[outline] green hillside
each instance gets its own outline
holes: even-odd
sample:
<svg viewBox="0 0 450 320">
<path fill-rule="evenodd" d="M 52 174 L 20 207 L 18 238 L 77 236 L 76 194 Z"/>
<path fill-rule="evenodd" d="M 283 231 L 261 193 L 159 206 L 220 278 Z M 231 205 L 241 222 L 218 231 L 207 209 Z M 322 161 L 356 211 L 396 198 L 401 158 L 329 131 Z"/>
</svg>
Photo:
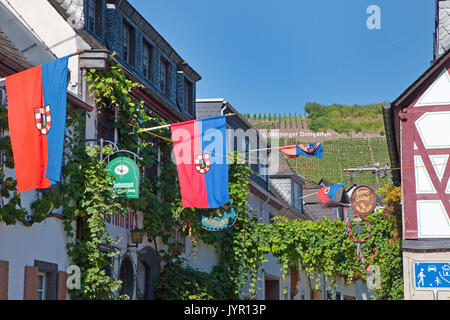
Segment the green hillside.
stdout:
<svg viewBox="0 0 450 320">
<path fill-rule="evenodd" d="M 288 159 L 289 164 L 293 168 L 295 172 L 313 181 L 318 182 L 323 178 L 332 183 L 341 183 L 350 182 L 349 173 L 332 170 L 364 167 L 368 162 L 371 166 L 378 162 L 382 168 L 385 164 L 390 164 L 390 161 L 387 149 L 386 139 L 382 137 L 378 138 L 325 140 L 323 143 L 323 159 L 318 159 L 315 157 L 299 157 L 295 159 Z M 364 184 L 376 187 L 383 185 L 388 182 L 389 177 L 382 178 L 369 172 L 362 172 L 355 175 L 352 182 L 358 184 Z M 316 170 L 318 169 L 333 169 L 331 170 Z M 307 169 L 299 169 L 301 168 L 309 168 Z"/>
<path fill-rule="evenodd" d="M 309 129 L 315 131 L 331 129 L 339 133 L 362 132 L 366 133 L 373 132 L 381 132 L 384 128 L 384 124 L 382 116 L 382 107 L 380 104 L 376 105 L 357 105 L 351 106 L 334 104 L 330 106 L 326 106 L 315 103 L 307 103 L 304 110 L 308 113 L 308 118 L 310 122 Z"/>
<path fill-rule="evenodd" d="M 352 106 L 335 104 L 328 106 L 321 105 L 317 103 L 307 103 L 305 107 L 306 114 L 288 113 L 258 114 L 243 114 L 256 129 L 278 129 L 280 133 L 307 131 L 311 132 L 324 131 L 333 131 L 344 135 L 321 139 L 323 150 L 323 159 L 301 157 L 294 159 L 288 159 L 289 164 L 299 174 L 313 181 L 318 182 L 323 178 L 332 183 L 350 182 L 349 173 L 336 170 L 359 168 L 369 165 L 373 167 L 377 162 L 382 168 L 386 163 L 390 167 L 390 160 L 388 154 L 381 104 L 357 105 Z M 384 177 L 377 176 L 370 172 L 361 172 L 354 176 L 352 182 L 377 187 L 387 183 L 391 175 Z M 279 145 L 289 145 L 307 143 L 299 138 L 279 139 Z M 360 134 L 355 137 L 351 136 L 355 134 Z M 308 170 L 299 168 L 309 168 Z"/>
<path fill-rule="evenodd" d="M 305 115 L 294 113 L 274 113 L 244 114 L 244 117 L 250 121 L 257 129 L 279 129 L 283 128 L 306 129 L 314 132 L 321 131 L 332 130 L 340 134 L 344 133 L 347 134 L 352 132 L 373 133 L 384 135 L 384 125 L 382 115 L 382 108 L 381 104 L 362 105 L 356 105 L 352 106 L 335 104 L 328 106 L 312 102 L 305 105 Z"/>
</svg>

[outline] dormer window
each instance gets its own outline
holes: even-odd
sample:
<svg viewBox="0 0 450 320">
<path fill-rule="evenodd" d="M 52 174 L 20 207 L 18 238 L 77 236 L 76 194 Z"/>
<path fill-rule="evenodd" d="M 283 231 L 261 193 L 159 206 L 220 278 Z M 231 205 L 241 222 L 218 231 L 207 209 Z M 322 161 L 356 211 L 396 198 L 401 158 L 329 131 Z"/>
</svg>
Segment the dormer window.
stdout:
<svg viewBox="0 0 450 320">
<path fill-rule="evenodd" d="M 191 115 L 194 115 L 194 110 L 193 85 L 189 80 L 185 79 L 184 82 L 184 93 L 185 95 L 184 100 L 184 104 L 186 112 Z"/>
<path fill-rule="evenodd" d="M 123 37 L 122 41 L 123 49 L 122 51 L 124 60 L 130 64 L 130 65 L 134 66 L 134 56 L 135 41 L 134 30 L 132 26 L 125 22 L 124 21 L 123 28 Z"/>
<path fill-rule="evenodd" d="M 303 195 L 302 188 L 299 184 L 292 181 L 293 185 L 292 190 L 292 206 L 301 211 L 302 211 L 303 205 Z"/>
<path fill-rule="evenodd" d="M 101 37 L 102 31 L 102 1 L 100 0 L 88 0 L 87 3 L 87 27 L 88 31 L 89 31 L 100 37 Z"/>
<path fill-rule="evenodd" d="M 148 43 L 148 42 L 144 40 L 143 43 L 143 56 L 142 60 L 143 66 L 142 64 L 143 70 L 143 75 L 148 79 L 152 81 L 153 81 L 153 46 Z"/>
<path fill-rule="evenodd" d="M 170 64 L 166 59 L 162 58 L 161 57 L 160 66 L 160 88 L 163 93 L 167 96 L 169 96 L 170 92 Z"/>
</svg>

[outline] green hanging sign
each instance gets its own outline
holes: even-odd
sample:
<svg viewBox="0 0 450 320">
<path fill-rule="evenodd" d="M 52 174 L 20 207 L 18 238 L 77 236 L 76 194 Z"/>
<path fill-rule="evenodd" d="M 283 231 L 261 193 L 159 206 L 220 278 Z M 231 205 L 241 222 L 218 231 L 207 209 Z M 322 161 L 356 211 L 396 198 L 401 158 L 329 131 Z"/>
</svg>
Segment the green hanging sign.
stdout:
<svg viewBox="0 0 450 320">
<path fill-rule="evenodd" d="M 111 161 L 105 169 L 109 172 L 109 176 L 115 177 L 114 185 L 113 186 L 116 196 L 117 197 L 123 197 L 131 199 L 135 199 L 139 198 L 139 170 L 137 165 L 134 161 L 129 158 L 125 157 L 119 157 Z"/>
</svg>

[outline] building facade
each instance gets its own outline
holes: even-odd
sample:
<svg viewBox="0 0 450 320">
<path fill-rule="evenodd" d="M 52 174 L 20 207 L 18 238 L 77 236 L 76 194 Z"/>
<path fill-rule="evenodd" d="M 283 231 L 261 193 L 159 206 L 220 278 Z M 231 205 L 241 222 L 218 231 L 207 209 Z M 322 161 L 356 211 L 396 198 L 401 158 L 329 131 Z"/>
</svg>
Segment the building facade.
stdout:
<svg viewBox="0 0 450 320">
<path fill-rule="evenodd" d="M 69 61 L 69 78 L 68 96 L 69 104 L 74 111 L 86 113 L 86 139 L 92 141 L 106 141 L 117 142 L 117 133 L 114 127 L 114 115 L 98 111 L 87 87 L 85 76 L 88 68 L 105 68 L 112 64 L 121 64 L 127 77 L 142 86 L 132 93 L 135 98 L 144 101 L 149 112 L 158 115 L 168 122 L 184 121 L 195 118 L 195 98 L 196 84 L 201 78 L 177 53 L 153 27 L 126 1 L 81 0 L 65 1 L 39 0 L 31 2 L 22 0 L 0 1 L 0 78 L 4 77 L 61 57 L 83 50 L 83 54 L 71 57 Z M 30 223 L 29 219 L 10 225 L 0 221 L 0 298 L 17 300 L 26 299 L 70 299 L 66 289 L 67 270 L 71 264 L 66 247 L 69 240 L 64 230 L 62 209 L 52 209 L 42 223 Z M 111 237 L 121 239 L 115 249 L 120 251 L 120 257 L 112 261 L 113 269 L 109 271 L 113 278 L 123 280 L 123 291 L 132 299 L 154 299 L 153 281 L 161 272 L 161 258 L 155 247 L 164 248 L 161 238 L 151 242 L 147 238 L 136 248 L 130 248 L 131 241 L 130 230 L 143 227 L 143 214 L 129 209 L 128 217 L 114 217 L 106 224 Z M 31 215 L 31 203 L 39 197 L 39 192 L 32 190 L 21 194 L 22 207 Z M 3 105 L 7 104 L 4 82 L 0 88 Z M 7 175 L 14 177 L 14 170 L 5 169 Z"/>
<path fill-rule="evenodd" d="M 405 299 L 448 299 L 450 295 L 450 286 L 436 286 L 450 281 L 445 272 L 423 266 L 439 263 L 450 264 L 450 161 L 450 133 L 449 129 L 450 117 L 450 77 L 449 73 L 450 59 L 448 48 L 450 1 L 441 1 L 437 3 L 436 17 L 435 60 L 429 69 L 392 103 L 384 105 L 383 111 L 387 132 L 389 152 L 393 165 L 403 168 L 396 171 L 394 176 L 397 183 L 402 185 L 403 259 L 404 287 Z"/>
<path fill-rule="evenodd" d="M 86 113 L 86 141 L 95 142 L 118 142 L 118 133 L 114 127 L 115 115 L 97 108 L 86 83 L 87 70 L 92 68 L 103 69 L 115 64 L 122 65 L 127 78 L 142 85 L 132 93 L 134 98 L 144 101 L 149 112 L 159 116 L 169 123 L 195 119 L 199 114 L 196 102 L 196 83 L 202 78 L 126 0 L 36 0 L 32 2 L 24 0 L 0 0 L 0 78 L 4 77 L 79 51 L 84 52 L 70 58 L 68 97 L 70 107 L 76 112 Z M 70 299 L 67 289 L 67 272 L 72 263 L 65 246 L 70 241 L 64 230 L 64 218 L 60 207 L 50 210 L 44 222 L 32 223 L 27 219 L 11 225 L 0 221 L 0 299 L 61 300 Z M 112 277 L 123 281 L 122 293 L 126 294 L 132 299 L 155 299 L 153 281 L 159 276 L 163 266 L 158 250 L 166 248 L 161 239 L 145 239 L 133 249 L 130 230 L 143 227 L 143 214 L 130 209 L 126 217 L 113 217 L 107 223 L 107 231 L 112 237 L 120 240 L 114 249 L 120 251 L 120 256 L 112 260 L 112 269 L 107 271 Z M 281 215 L 293 219 L 299 218 L 308 219 L 302 213 L 301 202 L 289 201 L 272 193 L 268 170 L 262 160 L 250 165 L 256 173 L 251 177 L 249 203 L 252 213 L 266 223 L 270 223 L 270 218 Z M 259 285 L 262 289 L 257 298 L 262 299 L 290 299 L 290 280 L 281 278 L 280 267 L 272 256 L 264 266 L 266 273 Z M 210 272 L 218 260 L 213 247 L 202 243 L 198 245 L 194 254 L 191 239 L 179 236 L 177 240 L 184 245 L 181 255 L 195 269 Z M 231 105 L 222 101 L 217 112 L 235 113 L 236 117 L 228 117 L 228 129 L 250 130 L 250 126 Z M 32 190 L 21 194 L 22 207 L 32 216 L 31 203 L 40 197 L 39 192 Z M 250 150 L 254 142 L 244 138 L 239 143 L 239 150 Z M 0 84 L 2 104 L 7 105 L 5 88 Z M 257 134 L 256 147 L 263 146 Z M 14 177 L 14 170 L 5 170 L 9 176 Z M 301 194 L 298 185 L 294 192 Z"/>
<path fill-rule="evenodd" d="M 283 216 L 289 219 L 303 219 L 310 220 L 310 218 L 303 214 L 301 199 L 294 197 L 294 192 L 291 196 L 284 197 L 284 187 L 273 187 L 278 184 L 271 177 L 277 172 L 281 179 L 286 178 L 295 190 L 295 194 L 301 196 L 301 187 L 295 178 L 295 174 L 288 167 L 281 167 L 277 165 L 281 161 L 286 161 L 278 152 L 271 152 L 266 149 L 271 147 L 263 136 L 246 121 L 229 102 L 223 99 L 198 99 L 196 105 L 197 119 L 223 115 L 232 115 L 227 117 L 227 132 L 228 150 L 236 152 L 246 159 L 243 164 L 249 165 L 254 172 L 251 176 L 248 198 L 251 215 L 256 215 L 262 223 L 271 223 L 272 218 Z M 262 290 L 258 292 L 256 299 L 267 300 L 288 300 L 296 298 L 290 296 L 291 288 L 290 277 L 282 279 L 279 265 L 270 253 L 267 257 L 268 261 L 262 265 L 266 273 L 259 275 L 263 279 L 255 284 Z M 284 168 L 283 174 L 279 172 L 280 168 Z M 289 184 L 289 193 L 291 187 Z"/>
</svg>

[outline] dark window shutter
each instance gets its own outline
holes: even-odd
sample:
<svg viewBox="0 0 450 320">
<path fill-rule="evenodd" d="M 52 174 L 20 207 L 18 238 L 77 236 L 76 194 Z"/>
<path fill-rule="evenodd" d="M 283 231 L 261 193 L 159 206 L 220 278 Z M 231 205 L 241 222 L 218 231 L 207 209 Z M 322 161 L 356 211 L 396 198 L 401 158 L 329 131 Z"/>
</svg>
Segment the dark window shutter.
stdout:
<svg viewBox="0 0 450 320">
<path fill-rule="evenodd" d="M 63 271 L 59 271 L 58 273 L 58 277 L 57 296 L 57 300 L 66 300 L 67 294 L 67 273 Z"/>
<path fill-rule="evenodd" d="M 25 269 L 24 293 L 24 300 L 37 300 L 37 296 L 38 278 L 39 269 L 38 267 L 26 266 Z"/>
<path fill-rule="evenodd" d="M 7 261 L 0 261 L 0 300 L 8 300 L 8 295 L 9 275 L 9 262 Z"/>
</svg>

